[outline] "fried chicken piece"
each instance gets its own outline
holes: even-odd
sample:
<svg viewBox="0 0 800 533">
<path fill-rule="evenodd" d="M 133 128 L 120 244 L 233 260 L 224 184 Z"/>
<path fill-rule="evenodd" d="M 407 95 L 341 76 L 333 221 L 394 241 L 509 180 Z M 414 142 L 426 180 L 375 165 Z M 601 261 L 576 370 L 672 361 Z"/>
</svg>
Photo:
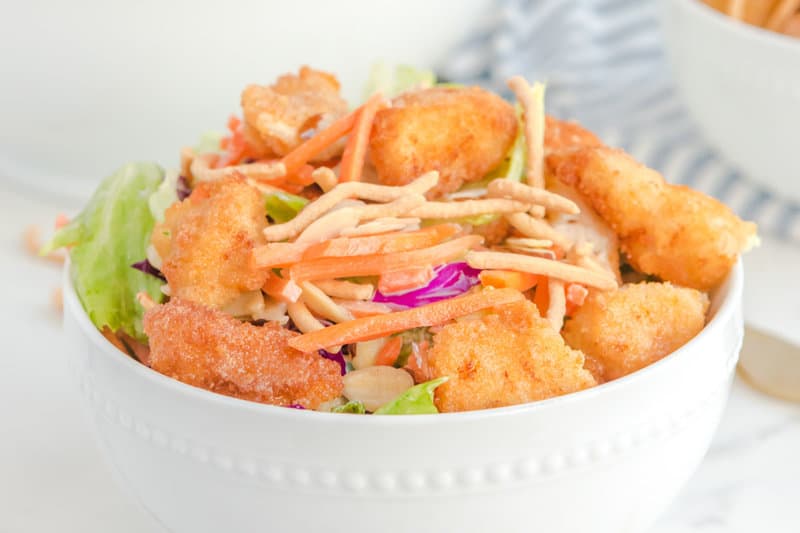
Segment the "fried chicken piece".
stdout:
<svg viewBox="0 0 800 533">
<path fill-rule="evenodd" d="M 229 177 L 220 181 L 200 183 L 186 200 L 175 204 L 166 211 L 164 222 L 156 225 L 152 234 L 151 241 L 162 260 L 162 271 L 168 281 L 172 295 L 218 308 L 225 306 L 243 292 L 259 289 L 267 279 L 268 271 L 253 268 L 249 262 L 253 247 L 265 242 L 262 232 L 267 223 L 261 193 L 246 183 L 243 178 Z"/>
<path fill-rule="evenodd" d="M 347 112 L 347 102 L 339 95 L 340 85 L 334 75 L 304 66 L 300 70 L 298 75 L 288 74 L 281 76 L 273 86 L 250 85 L 244 89 L 241 98 L 245 124 L 244 131 L 246 139 L 261 157 L 267 157 L 271 155 L 283 156 L 304 141 L 300 136 L 307 130 L 324 128 Z M 338 142 L 315 156 L 314 161 L 325 161 L 341 153 L 343 142 Z"/>
<path fill-rule="evenodd" d="M 223 312 L 181 298 L 173 298 L 166 304 L 157 306 L 146 312 L 144 318 L 144 329 L 149 338 L 150 348 L 150 365 L 154 370 L 185 383 L 212 391 L 248 400 L 278 405 L 299 404 L 312 409 L 340 395 L 343 387 L 339 364 L 315 354 L 306 354 L 288 346 L 288 340 L 297 334 L 271 322 L 259 327 L 233 318 Z"/>
<path fill-rule="evenodd" d="M 512 106 L 498 96 L 479 87 L 461 88 L 436 87 L 403 93 L 392 101 L 392 107 L 377 112 L 373 126 L 370 142 L 371 159 L 377 171 L 380 182 L 389 185 L 404 185 L 427 171 L 437 170 L 441 173 L 438 185 L 427 194 L 430 199 L 459 189 L 462 184 L 479 180 L 503 161 L 515 138 L 517 131 L 517 116 Z"/>
<path fill-rule="evenodd" d="M 582 147 L 596 147 L 603 146 L 602 142 L 595 134 L 584 128 L 576 122 L 561 120 L 546 115 L 544 138 L 545 155 L 560 150 Z"/>
<path fill-rule="evenodd" d="M 624 285 L 615 291 L 607 292 L 593 291 L 565 326 L 562 333 L 568 344 L 598 361 L 605 380 L 611 380 L 628 374 L 646 366 L 673 352 L 691 339 L 703 329 L 709 304 L 706 294 L 694 289 L 678 287 L 666 282 L 646 282 Z"/>
<path fill-rule="evenodd" d="M 499 308 L 498 312 L 475 320 L 455 322 L 444 327 L 436 335 L 427 362 L 433 377 L 450 376 L 450 380 L 436 389 L 435 402 L 440 411 L 446 412 L 474 410 L 512 405 L 539 400 L 580 390 L 597 385 L 590 372 L 583 368 L 584 360 L 583 354 L 566 346 L 560 335 L 552 329 L 547 320 L 541 318 L 535 305 L 527 300 Z"/>
<path fill-rule="evenodd" d="M 621 247 L 634 268 L 680 285 L 708 291 L 722 282 L 736 261 L 738 255 L 757 242 L 755 224 L 742 221 L 724 204 L 702 193 L 684 186 L 667 184 L 659 173 L 638 163 L 622 151 L 608 148 L 583 148 L 577 150 L 550 154 L 548 164 L 562 182 L 575 186 L 618 235 Z"/>
</svg>

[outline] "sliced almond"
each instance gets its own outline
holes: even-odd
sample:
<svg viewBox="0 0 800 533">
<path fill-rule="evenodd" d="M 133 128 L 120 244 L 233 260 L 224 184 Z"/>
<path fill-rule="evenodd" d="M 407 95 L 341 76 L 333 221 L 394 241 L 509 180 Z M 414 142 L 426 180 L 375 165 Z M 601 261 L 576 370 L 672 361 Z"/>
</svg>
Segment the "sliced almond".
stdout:
<svg viewBox="0 0 800 533">
<path fill-rule="evenodd" d="M 404 370 L 388 366 L 371 366 L 347 373 L 343 378 L 344 386 L 343 395 L 351 401 L 360 401 L 368 411 L 373 412 L 393 399 L 414 385 L 414 381 L 410 374 Z"/>
</svg>

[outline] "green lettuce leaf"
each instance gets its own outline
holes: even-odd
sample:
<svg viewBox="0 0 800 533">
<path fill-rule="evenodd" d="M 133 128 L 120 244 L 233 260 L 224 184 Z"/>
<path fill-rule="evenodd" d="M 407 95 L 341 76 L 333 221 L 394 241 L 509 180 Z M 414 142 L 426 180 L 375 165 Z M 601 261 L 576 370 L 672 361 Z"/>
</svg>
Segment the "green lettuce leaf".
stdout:
<svg viewBox="0 0 800 533">
<path fill-rule="evenodd" d="M 267 196 L 265 200 L 267 215 L 276 223 L 285 223 L 292 219 L 308 204 L 308 200 L 302 197 L 293 195 L 288 193 L 275 193 Z"/>
<path fill-rule="evenodd" d="M 516 138 L 509 151 L 501 164 L 493 170 L 482 180 L 467 185 L 468 188 L 486 187 L 490 181 L 499 178 L 504 178 L 519 182 L 521 181 L 525 169 L 526 161 L 526 153 L 524 129 L 521 106 L 517 105 L 518 129 Z"/>
<path fill-rule="evenodd" d="M 364 404 L 359 401 L 350 401 L 345 404 L 340 406 L 333 409 L 332 412 L 338 413 L 357 414 L 365 414 L 366 410 Z"/>
<path fill-rule="evenodd" d="M 130 267 L 144 258 L 154 223 L 148 200 L 162 182 L 163 171 L 154 163 L 133 163 L 125 166 L 103 181 L 80 214 L 66 226 L 57 232 L 51 241 L 44 246 L 40 253 L 45 254 L 60 247 L 71 246 L 70 252 L 72 280 L 76 291 L 90 319 L 100 329 L 107 327 L 114 331 L 120 330 L 141 341 L 146 341 L 142 326 L 143 310 L 134 298 L 138 292 L 145 291 L 156 301 L 161 301 L 160 280 Z"/>
<path fill-rule="evenodd" d="M 157 190 L 148 198 L 148 205 L 152 215 L 157 222 L 162 222 L 164 219 L 164 213 L 171 205 L 178 201 L 177 190 L 177 184 L 179 177 L 179 173 L 175 170 L 168 170 Z"/>
<path fill-rule="evenodd" d="M 374 414 L 379 415 L 422 414 L 431 414 L 438 413 L 438 410 L 434 404 L 434 392 L 437 387 L 447 381 L 449 377 L 441 377 L 412 387 L 407 390 L 390 402 L 380 407 Z"/>
<path fill-rule="evenodd" d="M 384 62 L 378 62 L 373 65 L 364 91 L 365 99 L 377 92 L 381 92 L 384 96 L 391 98 L 413 87 L 430 87 L 436 84 L 436 77 L 432 70 L 420 69 L 407 65 L 397 65 L 393 67 Z"/>
<path fill-rule="evenodd" d="M 219 131 L 207 131 L 200 136 L 197 144 L 193 147 L 193 151 L 197 154 L 212 153 L 218 153 L 221 151 L 220 146 L 220 142 L 223 136 Z"/>
</svg>

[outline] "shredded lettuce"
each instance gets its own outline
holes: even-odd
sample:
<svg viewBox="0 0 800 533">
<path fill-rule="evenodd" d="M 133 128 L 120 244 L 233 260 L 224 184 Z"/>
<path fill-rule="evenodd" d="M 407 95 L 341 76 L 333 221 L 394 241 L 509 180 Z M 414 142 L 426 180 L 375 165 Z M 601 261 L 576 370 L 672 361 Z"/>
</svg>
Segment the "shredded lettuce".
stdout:
<svg viewBox="0 0 800 533">
<path fill-rule="evenodd" d="M 411 387 L 396 398 L 390 402 L 380 407 L 374 414 L 379 415 L 422 414 L 430 414 L 439 413 L 434 403 L 434 392 L 437 387 L 447 381 L 449 377 L 441 377 Z"/>
<path fill-rule="evenodd" d="M 474 227 L 488 224 L 500 218 L 499 215 L 488 213 L 452 219 L 425 219 L 422 224 L 424 227 L 445 223 L 453 223 L 453 222 L 464 225 L 468 224 Z"/>
<path fill-rule="evenodd" d="M 193 148 L 193 150 L 196 154 L 213 153 L 217 153 L 221 151 L 220 146 L 220 142 L 223 136 L 219 131 L 207 131 L 201 135 L 197 143 Z"/>
<path fill-rule="evenodd" d="M 334 408 L 332 412 L 338 413 L 357 414 L 365 414 L 366 410 L 364 404 L 359 401 L 350 401 L 345 404 Z"/>
<path fill-rule="evenodd" d="M 164 213 L 171 205 L 178 201 L 177 188 L 179 173 L 175 170 L 170 170 L 166 172 L 163 180 L 156 191 L 148 197 L 148 204 L 151 214 L 158 223 L 164 221 Z"/>
<path fill-rule="evenodd" d="M 288 193 L 275 193 L 267 196 L 265 200 L 267 215 L 276 223 L 285 223 L 292 219 L 308 204 L 308 200 L 302 197 L 293 195 Z"/>
<path fill-rule="evenodd" d="M 524 125 L 521 107 L 517 104 L 518 128 L 516 138 L 509 151 L 501 164 L 493 170 L 483 180 L 468 185 L 474 188 L 482 183 L 484 187 L 491 181 L 498 178 L 504 178 L 519 182 L 521 181 L 525 169 L 526 161 L 526 153 L 524 129 Z"/>
<path fill-rule="evenodd" d="M 161 280 L 130 267 L 145 256 L 155 221 L 147 199 L 158 190 L 164 172 L 155 163 L 132 163 L 123 167 L 102 182 L 81 213 L 66 226 L 59 230 L 40 252 L 44 254 L 61 247 L 70 246 L 72 280 L 76 291 L 90 319 L 100 329 L 107 327 L 113 331 L 121 330 L 140 341 L 146 341 L 142 326 L 142 309 L 135 299 L 137 292 L 146 291 L 156 302 L 161 300 Z"/>
<path fill-rule="evenodd" d="M 433 71 L 425 69 L 420 69 L 407 65 L 397 65 L 393 67 L 384 62 L 376 62 L 372 68 L 364 92 L 364 99 L 379 91 L 385 96 L 390 98 L 414 87 L 430 87 L 436 84 L 436 77 Z"/>
</svg>

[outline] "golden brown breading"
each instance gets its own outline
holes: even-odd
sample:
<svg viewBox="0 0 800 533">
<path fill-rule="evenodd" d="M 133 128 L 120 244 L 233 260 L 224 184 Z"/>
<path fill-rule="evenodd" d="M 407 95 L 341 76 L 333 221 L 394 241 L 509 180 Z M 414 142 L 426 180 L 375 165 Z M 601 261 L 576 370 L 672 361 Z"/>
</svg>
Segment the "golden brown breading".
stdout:
<svg viewBox="0 0 800 533">
<path fill-rule="evenodd" d="M 550 154 L 548 164 L 563 182 L 575 186 L 619 236 L 621 248 L 634 268 L 680 285 L 705 290 L 713 289 L 725 278 L 741 252 L 754 243 L 756 230 L 755 224 L 742 221 L 726 206 L 713 198 L 684 186 L 667 184 L 659 173 L 638 163 L 621 150 L 605 148 L 585 148 L 577 150 Z"/>
<path fill-rule="evenodd" d="M 445 326 L 435 337 L 427 361 L 432 377 L 449 376 L 450 380 L 436 389 L 435 403 L 442 412 L 463 411 L 505 406 L 534 401 L 593 387 L 596 383 L 589 371 L 585 370 L 583 354 L 566 346 L 560 335 L 540 316 L 534 304 L 529 300 L 501 307 L 496 314 L 491 314 L 479 319 L 458 322 Z"/>
<path fill-rule="evenodd" d="M 546 116 L 544 143 L 546 155 L 555 151 L 580 147 L 590 147 L 603 146 L 602 142 L 595 134 L 584 128 L 576 122 L 570 121 L 560 120 L 550 116 Z"/>
<path fill-rule="evenodd" d="M 339 396 L 343 387 L 339 364 L 315 354 L 302 353 L 288 346 L 288 340 L 297 334 L 281 327 L 276 323 L 268 323 L 261 327 L 237 320 L 224 313 L 190 301 L 173 298 L 166 304 L 157 306 L 145 313 L 144 328 L 150 343 L 150 366 L 162 374 L 192 385 L 239 398 L 277 405 L 299 404 L 312 409 L 323 403 Z"/>
<path fill-rule="evenodd" d="M 404 185 L 428 171 L 437 170 L 441 173 L 438 185 L 427 194 L 431 199 L 456 190 L 464 183 L 480 179 L 501 163 L 514 140 L 517 130 L 517 118 L 513 107 L 498 96 L 478 87 L 462 88 L 449 88 L 437 87 L 404 93 L 393 100 L 392 107 L 377 112 L 371 133 L 370 148 L 371 159 L 377 171 L 380 182 L 389 185 Z"/>
<path fill-rule="evenodd" d="M 586 301 L 566 324 L 563 330 L 564 337 L 570 346 L 597 360 L 606 380 L 616 379 L 646 366 L 671 353 L 694 337 L 704 327 L 709 301 L 706 295 L 694 289 L 673 286 L 669 283 L 650 282 L 624 285 L 616 291 L 606 292 L 592 291 Z"/>
<path fill-rule="evenodd" d="M 155 226 L 151 239 L 162 260 L 162 271 L 168 281 L 172 295 L 219 308 L 230 302 L 243 292 L 260 289 L 269 273 L 263 269 L 254 269 L 250 263 L 251 250 L 256 246 L 266 242 L 262 232 L 267 223 L 261 193 L 246 183 L 243 178 L 229 177 L 224 180 L 200 183 L 187 199 L 170 207 L 166 212 L 164 222 Z"/>
<path fill-rule="evenodd" d="M 273 86 L 250 85 L 244 89 L 241 98 L 245 124 L 245 137 L 262 158 L 272 155 L 283 156 L 304 141 L 300 136 L 304 130 L 327 125 L 347 112 L 347 103 L 339 94 L 340 87 L 336 77 L 331 74 L 303 66 L 298 75 L 288 74 L 281 76 Z M 340 153 L 344 144 L 339 142 L 315 156 L 314 161 L 324 161 Z"/>
</svg>

